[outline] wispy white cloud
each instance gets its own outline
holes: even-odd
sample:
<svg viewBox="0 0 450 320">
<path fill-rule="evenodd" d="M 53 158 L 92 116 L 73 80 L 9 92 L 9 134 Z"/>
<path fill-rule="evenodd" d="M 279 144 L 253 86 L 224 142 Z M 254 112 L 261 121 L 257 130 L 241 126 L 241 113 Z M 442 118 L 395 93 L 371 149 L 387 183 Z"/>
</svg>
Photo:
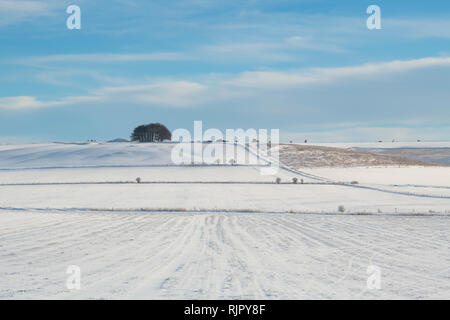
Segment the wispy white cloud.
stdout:
<svg viewBox="0 0 450 320">
<path fill-rule="evenodd" d="M 389 62 L 356 66 L 332 68 L 318 68 L 303 70 L 279 72 L 281 71 L 266 71 L 244 72 L 237 77 L 227 81 L 228 84 L 240 87 L 279 88 L 296 87 L 313 84 L 327 83 L 341 79 L 347 78 L 404 72 L 414 69 L 441 66 L 450 66 L 450 58 L 446 57 L 431 57 L 419 59 Z"/>
<path fill-rule="evenodd" d="M 48 63 L 61 63 L 74 62 L 97 63 L 124 62 L 162 61 L 170 61 L 183 60 L 187 59 L 186 55 L 182 53 L 162 52 L 154 52 L 156 53 L 136 54 L 118 54 L 108 53 L 86 54 L 67 54 L 51 55 L 30 57 L 11 59 L 10 61 L 14 63 L 25 64 Z"/>
<path fill-rule="evenodd" d="M 177 108 L 196 107 L 208 104 L 215 105 L 237 98 L 250 99 L 267 103 L 272 101 L 269 97 L 276 97 L 280 101 L 284 101 L 277 92 L 281 90 L 286 93 L 285 96 L 296 95 L 297 90 L 314 86 L 338 84 L 348 81 L 347 89 L 350 90 L 367 79 L 371 80 L 381 76 L 400 74 L 410 71 L 438 67 L 450 67 L 450 58 L 442 57 L 429 57 L 415 60 L 397 61 L 348 67 L 332 68 L 321 68 L 292 71 L 276 71 L 244 72 L 236 75 L 206 76 L 200 81 L 173 79 L 163 79 L 150 81 L 143 84 L 132 85 L 112 86 L 95 89 L 86 95 L 75 97 L 71 96 L 54 101 L 41 101 L 34 97 L 25 96 L 0 98 L 0 109 L 30 109 L 109 101 L 124 101 L 128 103 L 146 105 L 154 105 Z M 390 86 L 387 82 L 382 89 L 393 94 Z M 352 96 L 348 96 L 347 100 L 352 104 Z M 322 100 L 323 96 L 316 96 L 317 101 Z M 404 96 L 403 92 L 399 92 L 403 99 L 408 98 Z M 369 87 L 365 90 L 371 91 Z"/>
<path fill-rule="evenodd" d="M 129 86 L 109 87 L 98 90 L 97 95 L 106 99 L 112 97 L 123 96 L 135 103 L 160 105 L 172 107 L 186 107 L 198 105 L 204 102 L 205 98 L 205 94 L 207 90 L 207 86 L 199 83 L 188 81 L 162 81 L 164 82 L 146 84 L 142 85 Z"/>
<path fill-rule="evenodd" d="M 10 0 L 0 0 L 0 11 L 5 14 L 14 14 L 18 13 L 27 14 L 40 14 L 47 13 L 49 9 L 49 4 L 44 1 L 32 1 Z"/>
<path fill-rule="evenodd" d="M 346 51 L 337 45 L 332 43 L 327 43 L 321 42 L 310 36 L 293 35 L 288 37 L 265 40 L 251 41 L 240 40 L 231 42 L 225 42 L 206 45 L 196 50 L 195 56 L 203 59 L 207 59 L 241 61 L 245 60 L 270 62 L 295 61 L 299 59 L 299 54 L 305 51 L 313 51 L 342 53 Z"/>
<path fill-rule="evenodd" d="M 132 53 L 125 54 L 117 53 L 68 54 L 50 55 L 14 58 L 8 61 L 14 63 L 28 65 L 42 65 L 54 63 L 120 63 L 141 62 L 164 61 L 228 61 L 234 63 L 253 61 L 272 62 L 293 61 L 298 60 L 298 54 L 303 50 L 333 52 L 343 52 L 345 50 L 333 44 L 325 44 L 314 41 L 311 37 L 303 37 L 299 35 L 275 40 L 267 41 L 262 40 L 249 42 L 245 41 L 224 42 L 199 46 L 190 48 L 182 52 L 166 52 Z"/>
<path fill-rule="evenodd" d="M 24 21 L 26 20 L 38 18 L 52 15 L 53 11 L 58 5 L 53 1 L 35 1 L 13 0 L 0 0 L 0 25 L 6 25 Z"/>
<path fill-rule="evenodd" d="M 45 101 L 41 101 L 33 96 L 16 96 L 12 97 L 4 97 L 0 98 L 0 109 L 9 110 L 25 110 L 54 107 L 62 106 L 67 105 L 74 105 L 82 103 L 95 102 L 102 101 L 101 97 L 97 96 L 70 96 L 59 100 Z"/>
<path fill-rule="evenodd" d="M 450 39 L 450 19 L 436 18 L 432 19 L 428 18 L 416 18 L 404 19 L 398 18 L 396 19 L 383 19 L 383 23 L 386 29 L 393 33 L 401 34 L 403 38 L 404 37 L 416 39 L 419 38 L 435 38 Z"/>
<path fill-rule="evenodd" d="M 35 74 L 34 78 L 41 83 L 45 83 L 57 86 L 63 86 L 78 87 L 83 86 L 89 80 L 93 80 L 103 85 L 107 84 L 122 85 L 129 83 L 129 79 L 110 75 L 107 73 L 91 69 L 85 69 L 63 68 L 59 69 L 52 68 L 51 70 L 45 69 Z M 17 75 L 15 80 L 20 79 Z M 80 81 L 81 78 L 84 81 Z"/>
<path fill-rule="evenodd" d="M 166 81 L 163 82 L 129 86 L 106 87 L 94 90 L 90 95 L 80 96 L 72 96 L 64 97 L 58 100 L 42 101 L 32 96 L 24 96 L 6 97 L 0 98 L 0 109 L 9 110 L 20 110 L 80 105 L 88 103 L 99 103 L 111 101 L 122 101 L 130 104 L 154 104 L 178 108 L 188 107 L 202 103 L 205 99 L 204 93 L 208 87 L 198 83 L 185 81 Z"/>
<path fill-rule="evenodd" d="M 36 97 L 26 96 L 17 96 L 13 97 L 6 97 L 0 98 L 0 110 L 2 109 L 11 110 L 15 110 L 32 109 L 39 108 L 44 106 L 44 104 L 36 99 Z"/>
</svg>

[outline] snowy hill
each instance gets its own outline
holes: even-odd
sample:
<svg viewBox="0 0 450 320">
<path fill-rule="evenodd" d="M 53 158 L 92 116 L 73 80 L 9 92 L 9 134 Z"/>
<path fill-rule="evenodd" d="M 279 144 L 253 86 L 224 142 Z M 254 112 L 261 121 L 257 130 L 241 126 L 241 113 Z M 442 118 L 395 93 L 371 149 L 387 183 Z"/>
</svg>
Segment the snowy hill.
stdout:
<svg viewBox="0 0 450 320">
<path fill-rule="evenodd" d="M 156 145 L 116 143 L 49 143 L 47 144 L 33 144 L 10 146 L 0 146 L 0 168 L 60 167 L 95 166 L 151 165 L 164 165 L 170 163 L 170 152 L 172 145 L 160 144 Z"/>
<path fill-rule="evenodd" d="M 0 146 L 0 299 L 160 299 L 253 299 L 352 298 L 356 299 L 417 298 L 449 298 L 449 252 L 450 166 L 379 165 L 386 159 L 355 150 L 320 147 L 281 148 L 282 158 L 294 168 L 281 168 L 272 176 L 260 174 L 265 167 L 253 165 L 219 165 L 175 166 L 170 156 L 175 143 L 150 143 L 144 144 L 121 142 L 117 143 L 55 143 Z M 383 290 L 366 290 L 368 265 L 375 265 L 383 270 Z M 77 265 L 82 271 L 82 290 L 69 290 L 66 286 L 68 266 Z M 352 166 L 355 162 L 372 166 Z"/>
<path fill-rule="evenodd" d="M 173 147 L 177 144 L 171 143 L 134 143 L 130 142 L 100 143 L 51 143 L 35 144 L 13 145 L 0 145 L 0 169 L 17 168 L 59 168 L 64 167 L 68 168 L 73 167 L 132 166 L 165 166 L 174 165 L 171 156 Z M 193 148 L 193 159 L 200 160 L 202 155 L 197 152 L 196 148 Z M 256 158 L 252 155 L 248 153 L 248 156 L 254 163 Z M 244 164 L 247 162 L 237 159 L 237 164 Z M 211 144 L 203 144 L 204 149 Z M 206 151 L 203 159 L 207 158 Z"/>
<path fill-rule="evenodd" d="M 387 141 L 382 142 L 352 142 L 344 143 L 346 142 L 324 143 L 314 143 L 312 142 L 307 144 L 301 143 L 295 143 L 301 145 L 310 145 L 330 147 L 341 148 L 348 148 L 375 149 L 382 148 L 380 149 L 397 148 L 450 148 L 450 141 L 421 141 L 407 142 L 393 141 L 395 142 Z"/>
</svg>

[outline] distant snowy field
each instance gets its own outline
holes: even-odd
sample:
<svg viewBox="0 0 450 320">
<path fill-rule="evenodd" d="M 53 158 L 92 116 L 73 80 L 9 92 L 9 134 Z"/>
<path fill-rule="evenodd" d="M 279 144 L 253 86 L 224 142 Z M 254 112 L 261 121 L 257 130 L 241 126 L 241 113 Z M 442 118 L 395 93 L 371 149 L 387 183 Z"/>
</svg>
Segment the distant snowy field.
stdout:
<svg viewBox="0 0 450 320">
<path fill-rule="evenodd" d="M 147 166 L 172 166 L 173 164 L 171 152 L 174 145 L 173 143 L 156 143 L 152 144 L 126 143 L 47 143 L 45 144 L 4 145 L 0 145 L 0 169 L 27 168 L 63 168 L 92 167 L 110 167 L 114 166 L 118 167 Z M 196 160 L 203 156 L 194 148 L 192 160 Z M 255 156 L 249 153 L 249 162 L 256 163 Z M 210 158 L 205 150 L 203 157 L 205 162 Z M 204 149 L 211 145 L 205 143 L 202 148 Z M 237 164 L 240 163 L 238 158 Z M 191 145 L 187 143 L 183 145 Z"/>
<path fill-rule="evenodd" d="M 450 166 L 401 166 L 336 168 L 282 168 L 274 175 L 262 175 L 258 166 L 241 163 L 237 165 L 174 166 L 169 156 L 174 144 L 103 143 L 85 144 L 49 144 L 0 145 L 0 299 L 43 298 L 137 298 L 141 299 L 230 298 L 245 299 L 356 298 L 450 298 L 450 250 Z M 82 269 L 82 290 L 67 290 L 66 285 L 66 268 L 75 264 Z M 367 289 L 368 265 L 376 265 L 382 270 L 381 289 Z M 281 184 L 274 183 L 277 177 L 281 178 Z M 298 178 L 298 184 L 291 183 L 293 178 Z"/>
<path fill-rule="evenodd" d="M 371 151 L 381 155 L 401 157 L 404 159 L 433 162 L 450 165 L 450 142 L 428 142 L 424 141 L 412 142 L 401 142 L 396 141 L 392 142 L 383 142 L 361 143 L 323 143 L 301 144 L 296 145 L 313 145 L 325 147 L 332 147 L 359 150 Z"/>
<path fill-rule="evenodd" d="M 330 143 L 316 143 L 314 142 L 305 144 L 299 143 L 301 145 L 312 145 L 332 147 L 341 148 L 355 148 L 374 149 L 381 148 L 385 149 L 390 148 L 450 148 L 450 141 L 442 141 L 440 142 L 424 141 L 407 142 L 393 141 L 395 142 L 387 141 L 381 142 L 364 142 L 356 143 L 358 142 L 342 143 L 338 142 Z"/>
</svg>

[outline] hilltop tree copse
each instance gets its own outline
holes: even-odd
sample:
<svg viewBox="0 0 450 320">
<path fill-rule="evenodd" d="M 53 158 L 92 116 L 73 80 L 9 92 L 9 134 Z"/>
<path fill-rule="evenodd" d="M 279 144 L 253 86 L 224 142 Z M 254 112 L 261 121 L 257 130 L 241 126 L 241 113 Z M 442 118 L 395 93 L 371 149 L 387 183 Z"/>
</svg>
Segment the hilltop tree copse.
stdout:
<svg viewBox="0 0 450 320">
<path fill-rule="evenodd" d="M 141 125 L 135 128 L 131 136 L 131 141 L 148 142 L 160 142 L 166 140 L 171 140 L 171 132 L 163 125 L 159 123 L 153 123 L 146 125 Z"/>
</svg>

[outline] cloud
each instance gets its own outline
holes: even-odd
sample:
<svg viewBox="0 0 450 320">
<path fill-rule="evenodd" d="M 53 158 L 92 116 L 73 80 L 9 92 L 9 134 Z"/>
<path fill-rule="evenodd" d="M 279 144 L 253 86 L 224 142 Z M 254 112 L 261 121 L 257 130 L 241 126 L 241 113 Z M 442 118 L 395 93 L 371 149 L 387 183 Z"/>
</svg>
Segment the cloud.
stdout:
<svg viewBox="0 0 450 320">
<path fill-rule="evenodd" d="M 268 88 L 279 88 L 296 87 L 314 84 L 328 83 L 346 78 L 374 76 L 395 73 L 404 72 L 416 69 L 440 66 L 450 66 L 450 58 L 446 57 L 430 57 L 420 59 L 401 61 L 402 60 L 375 64 L 367 64 L 359 66 L 332 68 L 316 68 L 312 69 L 282 72 L 276 71 L 266 71 L 244 72 L 234 79 L 228 81 L 229 85 L 241 87 Z"/>
<path fill-rule="evenodd" d="M 426 18 L 417 18 L 415 19 L 383 19 L 383 23 L 384 27 L 393 32 L 400 33 L 402 36 L 415 39 L 420 38 L 433 38 L 450 39 L 450 23 L 449 19 L 436 18 L 432 19 Z"/>
<path fill-rule="evenodd" d="M 172 107 L 185 107 L 198 105 L 204 102 L 205 98 L 205 93 L 207 90 L 207 86 L 195 82 L 183 81 L 165 81 L 163 82 L 147 84 L 143 85 L 129 86 L 109 87 L 98 90 L 97 94 L 100 96 L 106 98 L 123 96 L 135 103 L 160 105 Z"/>
<path fill-rule="evenodd" d="M 9 0 L 0 0 L 0 11 L 5 14 L 14 14 L 18 13 L 27 14 L 40 14 L 48 12 L 48 4 L 42 1 L 31 1 Z"/>
<path fill-rule="evenodd" d="M 103 85 L 108 84 L 122 85 L 127 84 L 129 80 L 125 78 L 117 77 L 102 73 L 93 69 L 88 69 L 62 68 L 60 69 L 55 69 L 45 70 L 41 72 L 36 73 L 35 79 L 41 83 L 45 82 L 46 83 L 58 86 L 74 87 L 75 86 L 84 86 L 88 81 L 92 80 L 95 82 L 103 84 Z"/>
<path fill-rule="evenodd" d="M 40 17 L 47 16 L 51 15 L 55 7 L 55 3 L 51 2 L 37 1 L 6 0 L 5 0 L 0 0 L 0 25 L 6 25 Z"/>
<path fill-rule="evenodd" d="M 98 96 L 73 96 L 66 97 L 60 100 L 46 101 L 39 101 L 36 97 L 30 96 L 15 96 L 13 97 L 4 97 L 0 98 L 0 109 L 7 110 L 21 110 L 34 109 L 54 107 L 59 106 L 70 105 L 74 105 L 82 103 L 93 102 L 97 102 L 103 100 Z"/>
<path fill-rule="evenodd" d="M 313 123 L 327 122 L 334 118 L 336 122 L 359 122 L 366 118 L 385 119 L 394 119 L 398 122 L 414 119 L 421 119 L 426 122 L 436 118 L 435 112 L 440 111 L 439 119 L 446 118 L 448 95 L 442 88 L 446 86 L 448 73 L 444 67 L 450 67 L 450 58 L 442 57 L 431 57 L 419 59 L 337 68 L 321 68 L 290 71 L 245 72 L 234 75 L 209 75 L 197 80 L 167 79 L 155 79 L 142 84 L 112 86 L 95 89 L 81 96 L 70 96 L 51 101 L 41 101 L 35 97 L 25 96 L 0 98 L 0 109 L 19 110 L 68 106 L 124 105 L 130 105 L 166 108 L 225 108 L 229 112 L 250 112 L 256 115 L 265 114 L 265 119 L 277 119 L 284 122 L 293 121 L 298 116 Z"/>
<path fill-rule="evenodd" d="M 177 108 L 181 108 L 200 104 L 204 102 L 206 97 L 205 93 L 207 86 L 198 83 L 185 81 L 165 81 L 163 82 L 146 84 L 142 85 L 126 86 L 106 87 L 94 90 L 90 95 L 80 96 L 72 96 L 64 97 L 58 100 L 44 101 L 40 101 L 36 97 L 28 96 L 20 96 L 0 98 L 0 109 L 9 110 L 20 110 L 78 105 L 89 103 L 116 102 L 121 101 L 134 104 L 153 104 Z"/>
<path fill-rule="evenodd" d="M 24 57 L 8 59 L 7 62 L 25 65 L 48 65 L 56 63 L 118 63 L 164 61 L 217 61 L 234 63 L 251 62 L 289 62 L 298 61 L 299 57 L 299 53 L 306 51 L 316 51 L 338 53 L 343 53 L 345 50 L 333 43 L 320 41 L 310 36 L 302 35 L 294 35 L 287 37 L 278 37 L 270 39 L 249 40 L 247 39 L 234 39 L 228 42 L 224 41 L 218 43 L 198 45 L 190 48 L 184 51 L 162 52 L 134 53 L 101 53 L 79 54 L 64 54 Z"/>
<path fill-rule="evenodd" d="M 417 69 L 444 66 L 450 66 L 450 57 L 431 57 L 409 60 L 399 60 L 387 62 L 366 64 L 356 66 L 323 68 L 315 68 L 281 71 L 245 71 L 235 75 L 223 75 L 224 80 L 216 79 L 216 84 L 222 86 L 248 88 L 285 89 L 289 87 L 294 87 L 335 82 L 344 79 L 359 77 L 371 77 L 411 71 Z M 187 59 L 187 56 L 173 53 L 154 53 L 152 54 L 131 54 L 127 55 L 115 54 L 62 55 L 27 58 L 15 60 L 17 62 L 65 62 L 72 61 L 101 63 L 103 62 L 155 61 L 169 59 Z M 113 83 L 123 83 L 126 79 L 104 76 L 92 70 L 65 70 L 38 74 L 39 80 L 54 83 L 60 81 L 57 76 L 71 77 L 75 75 L 86 74 L 95 79 Z M 239 50 L 235 47 L 225 47 L 221 49 L 224 54 L 228 50 Z M 147 83 L 143 88 L 151 89 Z M 249 48 L 253 48 L 253 44 L 249 44 Z M 258 50 L 262 48 L 257 46 Z"/>
<path fill-rule="evenodd" d="M 128 107 L 144 114 L 164 114 L 169 117 L 176 113 L 181 118 L 186 117 L 213 121 L 212 126 L 227 128 L 237 127 L 280 128 L 283 140 L 305 139 L 319 141 L 368 141 L 398 139 L 442 139 L 450 133 L 450 117 L 448 84 L 450 80 L 450 57 L 429 57 L 420 59 L 395 61 L 346 67 L 305 69 L 288 71 L 246 72 L 234 74 L 212 74 L 188 80 L 163 78 L 134 84 L 99 87 L 79 96 L 68 96 L 49 101 L 45 101 L 33 96 L 0 97 L 0 110 L 19 111 L 70 107 L 89 108 L 93 114 L 103 112 L 125 112 Z"/>
<path fill-rule="evenodd" d="M 343 52 L 344 50 L 332 44 L 320 44 L 315 42 L 309 37 L 294 36 L 274 41 L 234 42 L 205 45 L 193 48 L 185 52 L 160 52 L 123 54 L 111 53 L 75 54 L 64 54 L 40 56 L 29 57 L 10 59 L 12 63 L 28 65 L 58 63 L 118 63 L 164 61 L 214 61 L 218 60 L 223 61 L 230 61 L 234 63 L 245 61 L 275 61 L 279 62 L 294 61 L 298 58 L 298 53 L 302 50 L 334 52 Z"/>
<path fill-rule="evenodd" d="M 35 97 L 25 96 L 18 96 L 14 97 L 6 97 L 0 98 L 0 110 L 2 109 L 11 110 L 15 110 L 32 109 L 39 108 L 44 106 L 44 104 L 36 99 Z"/>
<path fill-rule="evenodd" d="M 96 63 L 126 62 L 160 61 L 174 61 L 187 59 L 186 55 L 181 53 L 163 52 L 154 52 L 156 53 L 138 54 L 115 54 L 109 53 L 87 54 L 68 54 L 52 55 L 12 59 L 11 62 L 24 64 L 37 63 L 66 63 L 73 62 Z"/>
<path fill-rule="evenodd" d="M 297 35 L 285 38 L 276 38 L 268 40 L 251 41 L 247 40 L 242 40 L 205 45 L 193 51 L 198 51 L 194 56 L 204 59 L 212 60 L 230 60 L 234 62 L 246 60 L 251 61 L 282 62 L 298 60 L 298 55 L 306 50 L 309 51 L 315 51 L 341 53 L 346 51 L 335 44 L 319 42 L 311 36 L 304 36 Z"/>
</svg>

